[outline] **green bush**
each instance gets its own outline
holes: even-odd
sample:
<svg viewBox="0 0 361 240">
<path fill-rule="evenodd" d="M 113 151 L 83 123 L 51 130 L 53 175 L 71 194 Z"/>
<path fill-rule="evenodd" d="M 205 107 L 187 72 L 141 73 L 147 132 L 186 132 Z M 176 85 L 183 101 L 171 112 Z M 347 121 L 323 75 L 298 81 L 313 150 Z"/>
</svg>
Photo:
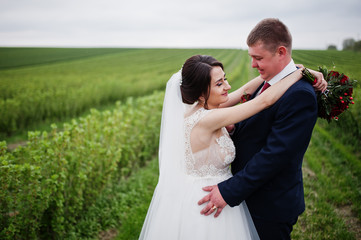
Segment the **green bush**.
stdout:
<svg viewBox="0 0 361 240">
<path fill-rule="evenodd" d="M 123 104 L 117 103 L 116 110 L 100 112 L 94 109 L 87 117 L 64 124 L 63 131 L 58 131 L 55 124 L 51 133 L 29 132 L 29 143 L 24 147 L 18 147 L 12 152 L 6 151 L 6 142 L 1 142 L 0 149 L 0 203 L 1 207 L 0 220 L 0 239 L 27 239 L 60 238 L 74 231 L 74 226 L 86 210 L 92 206 L 99 193 L 110 187 L 114 183 L 130 175 L 132 171 L 144 165 L 156 151 L 158 144 L 163 93 L 157 92 L 152 95 L 135 99 L 130 98 Z"/>
</svg>

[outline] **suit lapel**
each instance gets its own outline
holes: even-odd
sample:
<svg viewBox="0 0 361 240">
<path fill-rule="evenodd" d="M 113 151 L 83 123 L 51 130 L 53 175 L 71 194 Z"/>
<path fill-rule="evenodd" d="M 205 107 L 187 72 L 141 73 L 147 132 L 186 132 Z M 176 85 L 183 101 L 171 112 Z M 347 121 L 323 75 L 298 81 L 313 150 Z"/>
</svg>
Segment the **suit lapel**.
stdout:
<svg viewBox="0 0 361 240">
<path fill-rule="evenodd" d="M 257 94 L 263 86 L 265 83 L 262 83 L 257 89 L 251 96 L 250 99 L 252 99 L 256 97 L 257 95 Z M 237 124 L 238 125 L 237 128 L 238 130 L 242 128 L 249 119 L 249 118 L 247 119 L 242 121 Z"/>
<path fill-rule="evenodd" d="M 252 99 L 256 97 L 257 95 L 257 94 L 263 86 L 265 83 L 266 82 L 263 82 L 252 95 L 250 99 Z"/>
</svg>

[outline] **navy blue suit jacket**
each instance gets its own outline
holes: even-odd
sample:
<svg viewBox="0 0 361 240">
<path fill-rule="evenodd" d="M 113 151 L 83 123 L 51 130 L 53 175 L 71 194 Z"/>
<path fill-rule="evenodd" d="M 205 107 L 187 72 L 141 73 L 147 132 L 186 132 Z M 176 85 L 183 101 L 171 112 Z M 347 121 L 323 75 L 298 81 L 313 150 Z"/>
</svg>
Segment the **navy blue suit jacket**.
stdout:
<svg viewBox="0 0 361 240">
<path fill-rule="evenodd" d="M 317 117 L 317 102 L 314 89 L 306 80 L 302 79 L 289 88 L 285 94 L 271 107 L 237 124 L 236 129 L 232 136 L 236 149 L 236 157 L 232 165 L 233 177 L 218 184 L 222 197 L 232 207 L 238 205 L 245 200 L 252 216 L 267 220 L 284 222 L 292 220 L 303 212 L 305 208 L 302 174 L 302 163 L 304 154 L 308 146 Z"/>
</svg>

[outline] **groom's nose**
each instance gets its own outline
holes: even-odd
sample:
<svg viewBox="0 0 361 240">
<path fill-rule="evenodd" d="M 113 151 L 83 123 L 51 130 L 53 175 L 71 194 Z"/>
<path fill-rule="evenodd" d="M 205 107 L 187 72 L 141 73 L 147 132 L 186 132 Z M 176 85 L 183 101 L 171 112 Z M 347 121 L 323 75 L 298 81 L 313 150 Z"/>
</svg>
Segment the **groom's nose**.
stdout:
<svg viewBox="0 0 361 240">
<path fill-rule="evenodd" d="M 258 64 L 257 59 L 256 61 L 253 57 L 251 61 L 253 62 L 251 62 L 252 68 L 257 68 L 258 66 Z"/>
</svg>

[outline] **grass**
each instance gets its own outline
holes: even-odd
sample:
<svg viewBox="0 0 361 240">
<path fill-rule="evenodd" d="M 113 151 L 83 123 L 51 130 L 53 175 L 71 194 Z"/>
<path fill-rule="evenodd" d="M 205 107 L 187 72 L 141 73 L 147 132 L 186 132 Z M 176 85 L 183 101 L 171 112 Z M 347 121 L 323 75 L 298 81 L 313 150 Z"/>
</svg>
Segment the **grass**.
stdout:
<svg viewBox="0 0 361 240">
<path fill-rule="evenodd" d="M 72 60 L 91 57 L 122 52 L 131 50 L 132 49 L 120 48 L 26 48 L 4 47 L 0 47 L 0 69 L 10 69 L 19 68 L 27 66 L 42 65 L 47 65 L 50 63 L 64 62 Z"/>
<path fill-rule="evenodd" d="M 139 169 L 127 179 L 123 179 L 111 188 L 100 194 L 96 202 L 78 222 L 75 228 L 79 231 L 73 236 L 68 236 L 69 239 L 106 239 L 113 238 L 117 234 L 116 239 L 137 239 L 142 227 L 152 195 L 158 179 L 158 161 L 156 156 L 149 161 L 146 167 Z M 102 229 L 108 229 L 103 232 Z"/>
<path fill-rule="evenodd" d="M 304 175 L 306 210 L 300 218 L 293 234 L 294 239 L 359 239 L 361 236 L 360 228 L 361 186 L 359 171 L 361 170 L 359 161 L 354 161 L 356 158 L 351 151 L 345 151 L 346 147 L 336 140 L 330 134 L 326 134 L 321 127 L 317 125 L 314 130 L 310 146 L 305 156 Z"/>
<path fill-rule="evenodd" d="M 132 182 L 133 187 L 130 186 L 131 191 L 133 191 L 131 195 L 132 203 L 127 210 L 121 223 L 120 228 L 118 228 L 119 233 L 116 239 L 138 239 L 149 205 L 157 182 L 158 182 L 158 159 L 156 158 L 150 162 L 148 167 L 137 174 Z"/>
</svg>

